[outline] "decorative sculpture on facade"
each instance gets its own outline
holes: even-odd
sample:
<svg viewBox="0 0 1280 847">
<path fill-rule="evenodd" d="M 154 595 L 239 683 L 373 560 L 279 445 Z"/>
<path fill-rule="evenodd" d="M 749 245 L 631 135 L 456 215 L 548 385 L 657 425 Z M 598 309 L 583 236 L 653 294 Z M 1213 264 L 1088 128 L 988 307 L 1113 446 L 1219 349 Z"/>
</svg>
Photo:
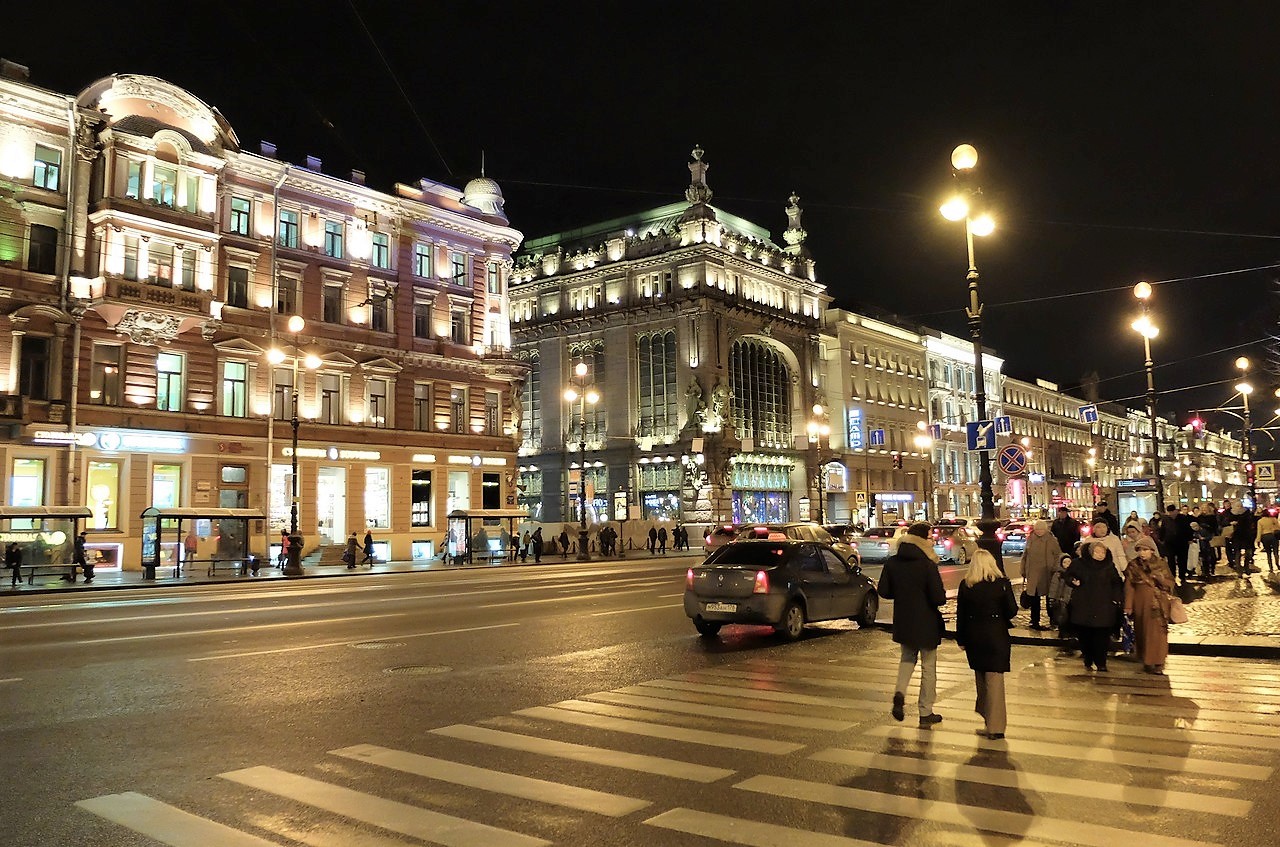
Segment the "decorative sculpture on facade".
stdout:
<svg viewBox="0 0 1280 847">
<path fill-rule="evenodd" d="M 685 192 L 686 199 L 692 204 L 709 202 L 713 194 L 706 181 L 706 174 L 709 168 L 709 164 L 701 160 L 705 152 L 699 145 L 695 145 L 692 154 L 694 161 L 687 164 L 692 178 L 690 185 Z"/>
<path fill-rule="evenodd" d="M 129 308 L 124 314 L 114 328 L 117 335 L 129 337 L 132 342 L 149 346 L 159 346 L 167 344 L 177 337 L 182 319 L 176 315 L 141 311 Z"/>
<path fill-rule="evenodd" d="M 702 390 L 698 380 L 696 376 L 691 379 L 690 384 L 686 392 L 686 427 L 702 422 L 704 418 L 705 409 Z"/>
</svg>

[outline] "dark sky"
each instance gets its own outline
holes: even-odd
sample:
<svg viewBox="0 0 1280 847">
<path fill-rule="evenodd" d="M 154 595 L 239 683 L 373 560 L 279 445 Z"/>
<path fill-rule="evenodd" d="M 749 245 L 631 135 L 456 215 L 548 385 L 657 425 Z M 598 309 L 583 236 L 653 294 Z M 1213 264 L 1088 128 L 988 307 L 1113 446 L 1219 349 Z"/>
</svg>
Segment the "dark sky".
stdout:
<svg viewBox="0 0 1280 847">
<path fill-rule="evenodd" d="M 109 12 L 52 29 L 45 8 L 7 11 L 0 55 L 31 66 L 34 83 L 70 93 L 111 72 L 151 73 L 185 87 L 224 112 L 248 150 L 266 137 L 291 161 L 318 154 L 333 175 L 359 167 L 379 189 L 425 176 L 460 186 L 478 173 L 481 152 L 505 193 L 511 223 L 530 238 L 679 199 L 688 182 L 687 155 L 696 141 L 706 148 L 715 203 L 781 234 L 787 194 L 798 191 L 819 274 L 841 307 L 871 305 L 963 334 L 965 257 L 962 225 L 946 223 L 936 211 L 950 189 L 949 152 L 960 141 L 979 147 L 979 181 L 1000 229 L 978 244 L 987 343 L 1007 358 L 1007 373 L 1073 385 L 1096 370 L 1102 400 L 1139 397 L 1145 389 L 1131 286 L 1142 279 L 1158 282 L 1153 313 L 1162 330 L 1154 348 L 1162 413 L 1178 416 L 1228 400 L 1237 345 L 1258 360 L 1276 323 L 1280 241 L 1273 211 L 1280 158 L 1280 3 L 757 3 L 271 2 L 246 4 L 112 3 Z"/>
</svg>

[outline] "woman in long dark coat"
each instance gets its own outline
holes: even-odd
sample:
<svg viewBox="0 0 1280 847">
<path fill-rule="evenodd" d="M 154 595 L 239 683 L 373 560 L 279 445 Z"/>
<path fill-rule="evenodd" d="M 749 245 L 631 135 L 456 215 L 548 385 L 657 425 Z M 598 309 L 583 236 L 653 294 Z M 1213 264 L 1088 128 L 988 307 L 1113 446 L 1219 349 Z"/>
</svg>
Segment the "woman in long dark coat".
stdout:
<svg viewBox="0 0 1280 847">
<path fill-rule="evenodd" d="M 1116 569 L 1109 548 L 1100 542 L 1082 544 L 1081 556 L 1072 561 L 1066 572 L 1066 581 L 1073 588 L 1068 612 L 1069 620 L 1078 637 L 1085 668 L 1090 671 L 1096 666 L 1098 671 L 1106 672 L 1110 632 L 1116 628 L 1123 599 L 1123 581 Z"/>
<path fill-rule="evenodd" d="M 958 593 L 956 639 L 959 646 L 965 650 L 969 665 L 975 674 L 976 697 L 975 710 L 985 719 L 985 730 L 979 732 L 991 739 L 1004 739 L 1007 720 L 1005 700 L 1004 674 L 1009 672 L 1011 648 L 1009 628 L 1019 609 L 1010 582 L 1000 570 L 993 556 L 984 549 L 974 555 Z"/>
<path fill-rule="evenodd" d="M 1161 674 L 1168 654 L 1168 630 L 1172 593 L 1174 589 L 1174 578 L 1166 560 L 1159 557 L 1155 542 L 1144 538 L 1137 543 L 1137 556 L 1131 560 L 1126 571 L 1125 594 L 1125 611 L 1133 617 L 1136 651 L 1142 661 L 1144 673 Z"/>
</svg>

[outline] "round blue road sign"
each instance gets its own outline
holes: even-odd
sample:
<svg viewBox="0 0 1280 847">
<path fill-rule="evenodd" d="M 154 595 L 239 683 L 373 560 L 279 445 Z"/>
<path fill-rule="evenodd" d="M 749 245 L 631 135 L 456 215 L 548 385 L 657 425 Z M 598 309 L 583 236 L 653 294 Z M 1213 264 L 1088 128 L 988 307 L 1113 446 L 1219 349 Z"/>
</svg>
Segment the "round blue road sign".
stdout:
<svg viewBox="0 0 1280 847">
<path fill-rule="evenodd" d="M 1015 476 L 1022 474 L 1026 468 L 1026 455 L 1022 449 L 1016 445 L 1009 445 L 1001 449 L 998 455 L 998 463 L 1001 470 L 1008 475 Z"/>
</svg>

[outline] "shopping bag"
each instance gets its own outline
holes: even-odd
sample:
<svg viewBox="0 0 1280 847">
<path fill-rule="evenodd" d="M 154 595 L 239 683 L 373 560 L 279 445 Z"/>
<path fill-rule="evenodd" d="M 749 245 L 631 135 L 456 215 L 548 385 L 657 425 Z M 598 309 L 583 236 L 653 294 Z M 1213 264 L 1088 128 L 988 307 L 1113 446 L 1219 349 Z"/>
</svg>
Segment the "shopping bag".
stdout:
<svg viewBox="0 0 1280 847">
<path fill-rule="evenodd" d="M 1189 547 L 1187 555 L 1187 567 L 1189 572 L 1198 572 L 1200 569 L 1200 553 L 1199 544 L 1193 542 Z"/>
<path fill-rule="evenodd" d="M 1171 597 L 1169 622 L 1173 624 L 1180 624 L 1188 622 L 1189 618 L 1185 605 L 1181 599 L 1177 597 Z"/>
</svg>

